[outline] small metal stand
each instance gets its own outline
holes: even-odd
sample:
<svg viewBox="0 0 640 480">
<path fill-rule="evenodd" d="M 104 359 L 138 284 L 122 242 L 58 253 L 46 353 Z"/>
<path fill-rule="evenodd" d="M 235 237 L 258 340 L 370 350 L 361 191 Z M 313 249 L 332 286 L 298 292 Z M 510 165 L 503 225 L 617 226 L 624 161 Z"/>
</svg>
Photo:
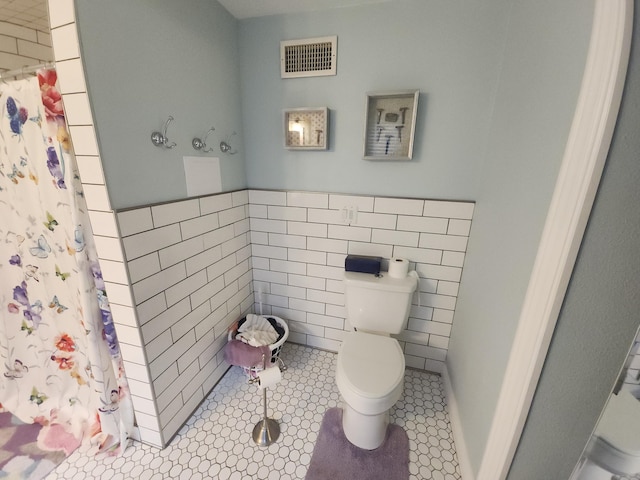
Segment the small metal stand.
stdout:
<svg viewBox="0 0 640 480">
<path fill-rule="evenodd" d="M 252 437 L 255 443 L 259 446 L 269 446 L 277 440 L 280 434 L 280 428 L 278 423 L 276 420 L 268 418 L 267 413 L 267 389 L 266 387 L 262 389 L 263 391 L 263 405 L 264 403 L 263 419 L 256 424 L 253 430 Z M 262 357 L 263 365 L 263 370 L 266 369 L 266 361 L 264 353 Z"/>
</svg>

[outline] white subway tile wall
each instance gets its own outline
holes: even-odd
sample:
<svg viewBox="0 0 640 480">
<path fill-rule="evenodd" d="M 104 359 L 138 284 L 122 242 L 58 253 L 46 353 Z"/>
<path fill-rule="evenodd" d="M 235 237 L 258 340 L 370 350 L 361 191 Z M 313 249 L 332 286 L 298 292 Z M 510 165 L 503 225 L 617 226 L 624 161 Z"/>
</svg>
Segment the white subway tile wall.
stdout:
<svg viewBox="0 0 640 480">
<path fill-rule="evenodd" d="M 46 31 L 26 27 L 7 22 L 0 21 L 0 71 L 5 71 L 19 69 L 25 66 L 35 65 L 53 60 L 53 51 L 51 47 L 51 35 Z"/>
<path fill-rule="evenodd" d="M 138 429 L 132 433 L 133 437 L 151 445 L 162 446 L 162 438 L 148 369 L 145 365 L 145 355 L 130 283 L 131 279 L 127 277 L 123 250 L 114 213 L 109 202 L 86 86 L 78 41 L 73 0 L 49 0 L 48 4 L 54 57 L 67 120 L 74 147 L 75 156 L 88 208 L 97 251 L 104 277 L 115 326 L 120 341 L 124 364 L 133 401 Z"/>
<path fill-rule="evenodd" d="M 349 253 L 406 257 L 421 277 L 406 330 L 398 336 L 410 367 L 441 372 L 446 355 L 474 204 L 468 203 L 428 201 L 430 217 L 423 217 L 427 201 L 299 192 L 247 190 L 118 212 L 117 216 L 133 297 L 126 298 L 126 289 L 114 291 L 122 306 L 135 305 L 139 324 L 138 335 L 134 326 L 121 327 L 123 347 L 133 375 L 134 404 L 144 409 L 141 435 L 147 443 L 168 441 L 227 368 L 221 358 L 228 325 L 250 311 L 278 315 L 288 321 L 291 341 L 336 352 L 345 333 L 352 328 L 345 319 L 343 277 L 345 258 Z M 105 265 L 111 281 L 124 278 L 112 248 L 105 248 Z M 358 208 L 358 214 L 345 225 L 341 212 L 345 208 Z M 112 231 L 110 223 L 100 228 Z"/>
<path fill-rule="evenodd" d="M 410 199 L 353 196 L 341 194 L 249 190 L 253 283 L 256 312 L 281 316 L 289 322 L 292 341 L 333 351 L 337 350 L 344 333 L 351 328 L 345 318 L 342 279 L 346 254 L 370 255 L 407 258 L 420 277 L 419 291 L 415 294 L 407 328 L 398 335 L 409 366 L 439 372 L 443 371 L 474 207 L 474 203 Z M 342 215 L 345 210 L 355 211 L 355 216 Z"/>
<path fill-rule="evenodd" d="M 149 416 L 157 416 L 157 423 L 149 422 L 143 427 L 156 433 L 162 444 L 168 442 L 229 367 L 222 361 L 222 350 L 227 340 L 227 326 L 253 309 L 254 300 L 251 281 L 250 256 L 249 208 L 247 191 L 242 191 L 118 212 L 117 216 L 122 238 L 145 355 L 138 356 L 131 369 L 142 377 L 148 367 L 150 387 L 132 391 L 134 396 L 146 395 L 153 390 L 154 397 L 137 399 Z M 155 398 L 156 411 L 149 410 Z M 142 383 L 145 378 L 135 378 Z"/>
</svg>

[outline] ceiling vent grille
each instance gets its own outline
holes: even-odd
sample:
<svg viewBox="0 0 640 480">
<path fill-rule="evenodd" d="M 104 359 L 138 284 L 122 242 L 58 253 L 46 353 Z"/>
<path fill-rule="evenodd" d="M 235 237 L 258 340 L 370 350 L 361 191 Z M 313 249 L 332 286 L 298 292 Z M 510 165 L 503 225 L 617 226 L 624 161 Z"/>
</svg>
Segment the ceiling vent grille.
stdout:
<svg viewBox="0 0 640 480">
<path fill-rule="evenodd" d="M 285 41 L 281 41 L 281 78 L 288 78 L 322 76 L 336 75 L 337 53 L 337 36 L 324 37 Z"/>
</svg>

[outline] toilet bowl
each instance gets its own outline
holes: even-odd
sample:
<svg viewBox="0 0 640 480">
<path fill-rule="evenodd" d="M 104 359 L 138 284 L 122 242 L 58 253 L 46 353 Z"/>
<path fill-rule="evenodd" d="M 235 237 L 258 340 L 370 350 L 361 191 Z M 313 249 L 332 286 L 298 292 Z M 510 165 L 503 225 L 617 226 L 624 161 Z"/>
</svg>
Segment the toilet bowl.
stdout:
<svg viewBox="0 0 640 480">
<path fill-rule="evenodd" d="M 362 449 L 371 450 L 378 448 L 384 441 L 389 420 L 388 410 L 400 399 L 402 393 L 405 364 L 404 357 L 399 343 L 391 337 L 361 332 L 351 332 L 344 337 L 337 359 L 336 383 L 344 401 L 343 418 L 343 428 L 345 435 L 350 442 Z"/>
<path fill-rule="evenodd" d="M 613 474 L 618 475 L 632 476 L 640 473 L 640 403 L 629 391 L 621 391 L 616 395 L 611 396 L 585 451 L 586 460 L 578 475 L 576 480 L 610 480 Z"/>
</svg>

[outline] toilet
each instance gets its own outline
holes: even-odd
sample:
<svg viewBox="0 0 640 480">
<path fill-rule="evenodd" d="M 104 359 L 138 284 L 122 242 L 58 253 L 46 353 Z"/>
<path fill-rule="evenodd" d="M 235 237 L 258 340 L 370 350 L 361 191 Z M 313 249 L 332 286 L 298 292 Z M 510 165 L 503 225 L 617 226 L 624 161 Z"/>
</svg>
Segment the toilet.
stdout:
<svg viewBox="0 0 640 480">
<path fill-rule="evenodd" d="M 611 480 L 613 475 L 633 476 L 640 473 L 640 402 L 628 391 L 622 390 L 617 394 L 611 396 L 585 451 L 585 460 L 575 480 Z"/>
<path fill-rule="evenodd" d="M 336 382 L 343 400 L 343 428 L 346 438 L 357 447 L 368 450 L 376 449 L 383 444 L 389 420 L 389 409 L 400 399 L 403 389 L 405 362 L 402 350 L 398 342 L 389 335 L 399 333 L 404 327 L 409 315 L 412 297 L 418 282 L 416 273 L 412 272 L 405 278 L 393 278 L 384 272 L 380 275 L 346 271 L 344 275 L 346 318 L 355 330 L 345 335 L 337 356 Z"/>
</svg>

